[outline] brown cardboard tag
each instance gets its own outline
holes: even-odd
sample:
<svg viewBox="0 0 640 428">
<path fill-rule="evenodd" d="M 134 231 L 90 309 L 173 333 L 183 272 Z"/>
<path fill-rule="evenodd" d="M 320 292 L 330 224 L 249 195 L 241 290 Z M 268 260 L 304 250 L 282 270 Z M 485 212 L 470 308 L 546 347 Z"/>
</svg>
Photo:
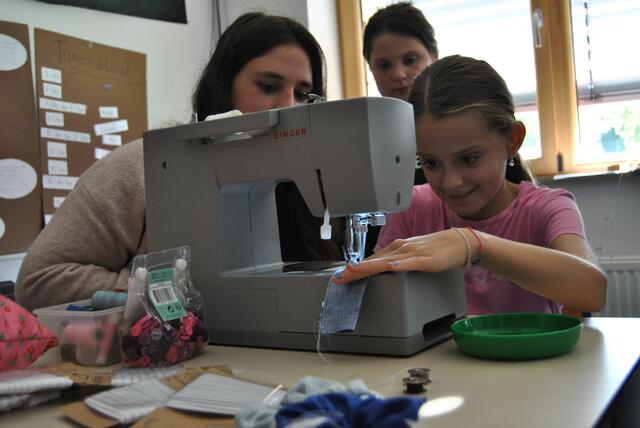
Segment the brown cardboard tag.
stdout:
<svg viewBox="0 0 640 428">
<path fill-rule="evenodd" d="M 228 366 L 205 366 L 203 367 L 187 368 L 184 372 L 171 376 L 160 379 L 160 381 L 174 390 L 178 391 L 204 373 L 213 373 L 226 376 L 233 377 L 233 373 Z"/>
<path fill-rule="evenodd" d="M 235 426 L 235 418 L 232 416 L 218 416 L 206 415 L 198 413 L 189 413 L 163 407 L 157 409 L 153 412 L 135 423 L 131 428 L 145 428 L 149 427 L 158 428 L 185 428 L 183 427 L 196 428 L 232 427 Z"/>
<path fill-rule="evenodd" d="M 66 362 L 44 369 L 44 371 L 61 376 L 67 376 L 76 384 L 83 386 L 111 386 L 111 369 L 81 366 L 70 362 Z"/>
<path fill-rule="evenodd" d="M 66 416 L 82 426 L 90 428 L 110 428 L 119 425 L 118 421 L 111 419 L 96 412 L 87 406 L 81 401 L 79 401 L 68 405 L 60 407 L 60 409 Z"/>
</svg>

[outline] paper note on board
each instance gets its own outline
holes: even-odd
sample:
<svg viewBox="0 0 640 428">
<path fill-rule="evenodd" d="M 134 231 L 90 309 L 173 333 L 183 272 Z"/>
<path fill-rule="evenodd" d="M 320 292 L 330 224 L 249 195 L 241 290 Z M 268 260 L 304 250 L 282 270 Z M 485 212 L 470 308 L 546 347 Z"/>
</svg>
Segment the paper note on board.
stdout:
<svg viewBox="0 0 640 428">
<path fill-rule="evenodd" d="M 119 135 L 105 134 L 107 135 L 102 135 L 102 144 L 104 145 L 121 146 L 122 144 L 122 137 L 123 136 Z"/>
<path fill-rule="evenodd" d="M 69 141 L 81 143 L 90 143 L 91 139 L 90 134 L 81 132 L 70 131 L 41 127 L 41 138 L 49 138 L 53 139 Z"/>
<path fill-rule="evenodd" d="M 94 154 L 94 158 L 98 160 L 101 159 L 110 153 L 112 152 L 109 150 L 99 148 L 95 148 Z"/>
<path fill-rule="evenodd" d="M 47 98 L 39 97 L 39 105 L 41 109 L 59 111 L 68 113 L 72 113 L 80 115 L 86 115 L 87 108 L 86 104 L 69 102 Z"/>
<path fill-rule="evenodd" d="M 53 158 L 58 158 L 67 159 L 67 147 L 66 143 L 59 142 L 47 141 L 47 153 L 48 157 Z"/>
<path fill-rule="evenodd" d="M 99 117 L 102 119 L 117 119 L 119 115 L 118 114 L 118 107 L 116 106 L 100 106 L 99 109 Z"/>
<path fill-rule="evenodd" d="M 51 126 L 62 127 L 64 126 L 64 115 L 63 113 L 55 112 L 51 112 L 47 111 L 46 113 L 45 111 L 45 122 L 47 126 Z"/>
<path fill-rule="evenodd" d="M 47 189 L 68 190 L 72 190 L 76 183 L 79 177 L 66 176 L 44 175 L 42 176 L 43 182 L 43 188 Z"/>
<path fill-rule="evenodd" d="M 43 94 L 47 97 L 61 99 L 62 97 L 62 86 L 60 85 L 47 82 L 43 82 Z"/>
<path fill-rule="evenodd" d="M 0 160 L 0 198 L 11 199 L 17 199 L 25 196 L 32 192 L 36 186 L 37 182 L 37 175 L 35 169 L 29 164 L 19 159 L 14 159 L 10 158 Z"/>
<path fill-rule="evenodd" d="M 41 67 L 41 80 L 61 84 L 62 82 L 61 70 L 48 67 Z"/>
<path fill-rule="evenodd" d="M 48 159 L 48 170 L 49 174 L 54 175 L 68 175 L 68 168 L 67 161 L 63 160 L 56 160 Z"/>
<path fill-rule="evenodd" d="M 121 120 L 113 121 L 94 125 L 94 131 L 97 136 L 100 136 L 106 134 L 113 134 L 128 131 L 129 129 L 128 122 L 125 118 Z"/>
<path fill-rule="evenodd" d="M 22 43 L 14 38 L 5 34 L 0 34 L 0 71 L 9 71 L 18 69 L 26 63 L 27 59 L 27 51 Z"/>
</svg>

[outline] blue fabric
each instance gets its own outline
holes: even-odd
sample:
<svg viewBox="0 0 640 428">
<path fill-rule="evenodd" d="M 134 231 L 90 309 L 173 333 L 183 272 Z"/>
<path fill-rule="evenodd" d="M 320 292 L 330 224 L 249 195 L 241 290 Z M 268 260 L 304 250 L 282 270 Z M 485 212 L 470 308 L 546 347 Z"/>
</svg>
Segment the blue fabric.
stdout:
<svg viewBox="0 0 640 428">
<path fill-rule="evenodd" d="M 425 398 L 400 397 L 381 399 L 373 397 L 360 397 L 352 394 L 338 393 L 330 393 L 310 397 L 304 401 L 298 402 L 281 407 L 275 417 L 277 427 L 286 427 L 292 424 L 304 426 L 304 419 L 313 419 L 317 421 L 314 426 L 326 428 L 331 427 L 408 427 L 407 420 L 416 421 L 420 407 L 424 402 Z"/>
<path fill-rule="evenodd" d="M 345 385 L 335 381 L 315 376 L 306 376 L 302 378 L 287 391 L 281 402 L 281 406 L 304 401 L 311 396 L 322 394 L 336 393 L 349 394 L 359 397 L 365 398 L 370 397 L 383 398 L 378 393 L 369 389 L 361 379 L 354 379 L 350 381 Z M 273 428 L 273 424 L 279 406 L 274 406 L 263 403 L 257 403 L 244 407 L 235 416 L 237 428 Z M 305 419 L 309 426 L 313 426 L 313 421 L 309 418 Z"/>
<path fill-rule="evenodd" d="M 368 280 L 368 277 L 342 285 L 336 285 L 331 277 L 327 286 L 326 292 L 320 316 L 320 321 L 319 334 L 330 334 L 342 332 L 350 332 L 355 330 L 359 315 L 363 298 Z"/>
</svg>

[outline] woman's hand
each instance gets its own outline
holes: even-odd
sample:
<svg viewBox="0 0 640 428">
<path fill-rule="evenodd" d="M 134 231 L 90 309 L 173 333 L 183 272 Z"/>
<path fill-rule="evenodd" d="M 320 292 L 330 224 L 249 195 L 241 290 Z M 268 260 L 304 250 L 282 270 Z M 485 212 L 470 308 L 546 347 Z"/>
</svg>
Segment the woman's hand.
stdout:
<svg viewBox="0 0 640 428">
<path fill-rule="evenodd" d="M 334 275 L 334 283 L 342 284 L 387 271 L 405 272 L 410 271 L 438 272 L 460 267 L 466 265 L 468 257 L 468 247 L 460 233 L 467 233 L 464 229 L 455 230 L 451 229 L 426 235 L 413 237 L 406 239 L 398 239 L 386 247 L 358 264 L 353 265 L 347 264 L 344 270 Z M 475 237 L 466 237 L 471 245 Z"/>
</svg>

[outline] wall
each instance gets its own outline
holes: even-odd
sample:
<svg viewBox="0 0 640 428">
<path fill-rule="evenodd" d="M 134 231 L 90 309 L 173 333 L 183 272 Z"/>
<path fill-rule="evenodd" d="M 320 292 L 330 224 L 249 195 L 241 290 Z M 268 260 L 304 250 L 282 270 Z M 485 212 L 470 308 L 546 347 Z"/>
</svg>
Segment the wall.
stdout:
<svg viewBox="0 0 640 428">
<path fill-rule="evenodd" d="M 1 0 L 0 5 L 0 20 L 28 24 L 30 28 L 30 40 L 33 60 L 33 28 L 36 27 L 103 44 L 147 54 L 147 97 L 148 123 L 150 128 L 160 127 L 173 122 L 184 122 L 189 120 L 191 111 L 190 100 L 192 89 L 201 69 L 209 59 L 212 40 L 212 32 L 211 28 L 213 8 L 212 1 L 186 0 L 188 24 L 180 24 L 104 12 L 75 7 L 54 5 L 32 0 Z"/>
<path fill-rule="evenodd" d="M 640 172 L 621 174 L 612 174 L 573 178 L 542 183 L 550 187 L 565 188 L 573 193 L 582 212 L 588 239 L 595 253 L 600 257 L 640 255 Z"/>
</svg>

